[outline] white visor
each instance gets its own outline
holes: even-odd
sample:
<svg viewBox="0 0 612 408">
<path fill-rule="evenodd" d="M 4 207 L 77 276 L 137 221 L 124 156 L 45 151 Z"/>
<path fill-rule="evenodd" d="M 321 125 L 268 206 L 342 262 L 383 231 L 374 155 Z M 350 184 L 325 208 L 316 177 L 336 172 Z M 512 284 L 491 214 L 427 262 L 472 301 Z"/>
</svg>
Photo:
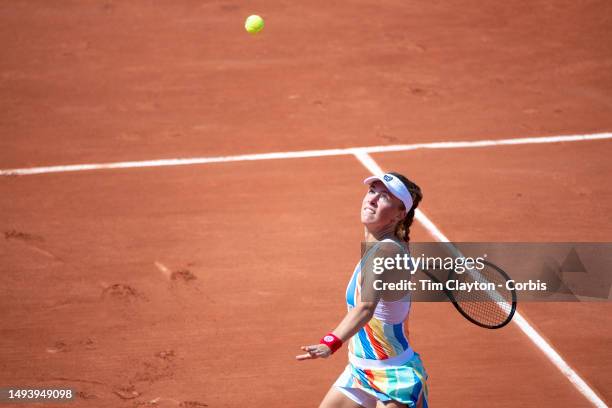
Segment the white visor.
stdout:
<svg viewBox="0 0 612 408">
<path fill-rule="evenodd" d="M 377 180 L 382 182 L 393 195 L 402 201 L 405 207 L 407 212 L 412 208 L 413 202 L 411 195 L 407 188 L 401 180 L 391 174 L 387 173 L 379 176 L 373 176 L 369 177 L 364 180 L 364 184 L 370 184 Z"/>
</svg>

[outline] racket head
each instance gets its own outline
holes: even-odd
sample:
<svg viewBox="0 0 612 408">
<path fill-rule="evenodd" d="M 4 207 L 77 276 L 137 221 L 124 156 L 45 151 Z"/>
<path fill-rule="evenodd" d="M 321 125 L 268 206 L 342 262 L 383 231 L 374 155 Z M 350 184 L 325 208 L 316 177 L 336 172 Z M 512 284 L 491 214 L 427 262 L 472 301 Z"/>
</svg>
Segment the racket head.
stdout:
<svg viewBox="0 0 612 408">
<path fill-rule="evenodd" d="M 498 329 L 507 325 L 512 319 L 516 311 L 517 301 L 516 290 L 507 288 L 506 283 L 511 279 L 505 271 L 491 262 L 483 261 L 485 267 L 480 270 L 465 271 L 461 274 L 453 271 L 449 274 L 449 278 L 462 283 L 475 283 L 485 285 L 490 284 L 494 285 L 492 289 L 479 290 L 468 292 L 464 290 L 446 290 L 447 295 L 459 313 L 472 323 L 487 329 Z"/>
</svg>

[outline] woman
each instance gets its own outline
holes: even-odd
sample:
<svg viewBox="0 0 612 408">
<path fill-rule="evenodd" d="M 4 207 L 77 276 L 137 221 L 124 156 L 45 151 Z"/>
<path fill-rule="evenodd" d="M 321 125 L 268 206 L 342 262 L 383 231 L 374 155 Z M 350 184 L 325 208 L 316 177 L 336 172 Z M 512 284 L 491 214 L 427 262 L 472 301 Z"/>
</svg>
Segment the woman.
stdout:
<svg viewBox="0 0 612 408">
<path fill-rule="evenodd" d="M 371 268 L 362 260 L 373 259 L 372 253 L 393 257 L 388 248 L 394 248 L 394 254 L 407 254 L 410 228 L 417 207 L 422 198 L 421 189 L 399 173 L 388 173 L 381 176 L 369 177 L 363 181 L 370 186 L 362 202 L 361 221 L 365 227 L 365 242 L 370 248 L 356 266 L 346 292 L 348 312 L 337 328 L 322 338 L 320 344 L 300 347 L 307 353 L 295 357 L 299 360 L 327 358 L 348 340 L 349 364 L 320 403 L 320 408 L 394 407 L 427 408 L 427 375 L 418 354 L 413 351 L 408 342 L 408 316 L 410 308 L 409 297 L 395 301 L 379 294 L 372 295 L 364 281 L 370 282 Z M 403 278 L 409 278 L 409 272 L 403 270 Z"/>
</svg>

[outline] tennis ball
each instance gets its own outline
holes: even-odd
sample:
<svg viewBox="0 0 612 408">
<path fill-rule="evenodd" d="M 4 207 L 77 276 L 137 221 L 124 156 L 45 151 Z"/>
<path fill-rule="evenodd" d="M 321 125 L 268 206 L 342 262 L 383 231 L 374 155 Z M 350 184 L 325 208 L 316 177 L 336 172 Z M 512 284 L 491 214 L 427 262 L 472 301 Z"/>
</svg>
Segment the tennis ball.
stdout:
<svg viewBox="0 0 612 408">
<path fill-rule="evenodd" d="M 246 19 L 245 24 L 245 30 L 251 34 L 255 34 L 262 30 L 264 27 L 264 21 L 260 16 L 256 15 L 251 15 Z"/>
</svg>

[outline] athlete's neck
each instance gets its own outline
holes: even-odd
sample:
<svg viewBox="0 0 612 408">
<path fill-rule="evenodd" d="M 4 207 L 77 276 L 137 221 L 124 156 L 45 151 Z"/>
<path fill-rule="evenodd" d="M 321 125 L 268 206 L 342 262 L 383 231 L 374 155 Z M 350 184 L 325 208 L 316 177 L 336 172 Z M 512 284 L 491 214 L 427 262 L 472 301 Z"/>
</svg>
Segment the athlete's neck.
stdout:
<svg viewBox="0 0 612 408">
<path fill-rule="evenodd" d="M 395 235 L 395 225 L 391 225 L 376 231 L 370 231 L 366 226 L 365 231 L 365 242 L 379 242 L 386 239 L 391 239 L 396 240 L 397 238 Z"/>
</svg>

